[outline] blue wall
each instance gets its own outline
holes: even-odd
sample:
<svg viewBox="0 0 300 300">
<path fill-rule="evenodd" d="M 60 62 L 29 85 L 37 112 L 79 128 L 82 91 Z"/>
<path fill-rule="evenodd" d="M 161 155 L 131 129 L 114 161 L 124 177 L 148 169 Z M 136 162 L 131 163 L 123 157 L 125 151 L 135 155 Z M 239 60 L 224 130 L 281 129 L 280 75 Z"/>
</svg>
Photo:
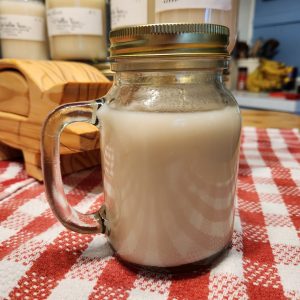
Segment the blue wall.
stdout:
<svg viewBox="0 0 300 300">
<path fill-rule="evenodd" d="M 254 23 L 254 31 L 253 33 L 254 41 L 258 38 L 262 38 L 265 40 L 271 38 L 275 38 L 280 42 L 279 51 L 275 58 L 275 59 L 283 62 L 289 65 L 297 66 L 300 72 L 300 0 L 256 0 Z"/>
</svg>

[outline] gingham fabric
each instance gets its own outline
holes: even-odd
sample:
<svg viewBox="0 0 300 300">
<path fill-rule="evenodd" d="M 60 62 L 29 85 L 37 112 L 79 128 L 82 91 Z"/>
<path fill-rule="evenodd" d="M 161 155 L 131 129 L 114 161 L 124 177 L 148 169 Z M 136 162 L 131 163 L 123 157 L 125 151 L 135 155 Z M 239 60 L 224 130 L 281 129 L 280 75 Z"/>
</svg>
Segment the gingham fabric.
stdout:
<svg viewBox="0 0 300 300">
<path fill-rule="evenodd" d="M 47 204 L 41 184 L 26 176 L 22 164 L 15 162 L 0 162 L 0 262 L 0 299 L 159 299 L 300 299 L 300 136 L 297 130 L 287 130 L 244 128 L 242 140 L 233 245 L 227 256 L 215 267 L 193 277 L 181 278 L 144 272 L 136 273 L 124 267 L 115 259 L 104 235 L 83 235 L 66 230 L 55 219 Z M 94 210 L 102 200 L 99 170 L 95 169 L 74 174 L 65 178 L 65 188 L 69 201 L 78 209 L 82 211 Z"/>
</svg>

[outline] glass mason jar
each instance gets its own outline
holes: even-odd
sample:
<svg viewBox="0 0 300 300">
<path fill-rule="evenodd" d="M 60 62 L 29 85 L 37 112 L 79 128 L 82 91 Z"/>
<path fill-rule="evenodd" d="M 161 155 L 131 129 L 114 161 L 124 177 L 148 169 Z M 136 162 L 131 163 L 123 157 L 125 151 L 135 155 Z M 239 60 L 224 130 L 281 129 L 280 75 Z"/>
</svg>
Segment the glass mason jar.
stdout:
<svg viewBox="0 0 300 300">
<path fill-rule="evenodd" d="M 45 5 L 42 0 L 0 0 L 0 27 L 1 47 L 2 57 L 5 58 L 32 59 L 45 60 L 49 58 L 48 51 L 48 45 L 46 36 Z"/>
<path fill-rule="evenodd" d="M 241 124 L 240 114 L 235 98 L 222 84 L 222 70 L 227 67 L 229 57 L 227 49 L 229 29 L 223 26 L 207 24 L 162 24 L 131 27 L 114 30 L 111 34 L 111 50 L 112 70 L 116 72 L 114 84 L 109 93 L 102 99 L 62 106 L 52 113 L 45 122 L 42 138 L 43 152 L 43 170 L 48 201 L 59 220 L 69 229 L 88 233 L 101 232 L 106 234 L 110 243 L 121 260 L 136 266 L 175 271 L 186 270 L 210 262 L 224 252 L 230 245 L 233 231 L 234 213 L 234 203 L 238 165 Z M 90 122 L 99 128 L 101 135 L 101 156 L 105 201 L 99 212 L 89 215 L 78 212 L 67 203 L 64 197 L 59 165 L 59 134 L 65 125 L 77 121 Z"/>
</svg>

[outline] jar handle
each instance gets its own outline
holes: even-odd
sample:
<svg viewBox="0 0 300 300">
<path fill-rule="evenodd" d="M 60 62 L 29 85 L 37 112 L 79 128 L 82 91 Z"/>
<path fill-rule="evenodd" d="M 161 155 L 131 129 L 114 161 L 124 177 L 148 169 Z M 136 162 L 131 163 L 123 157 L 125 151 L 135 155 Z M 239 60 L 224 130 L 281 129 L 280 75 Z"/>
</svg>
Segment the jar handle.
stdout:
<svg viewBox="0 0 300 300">
<path fill-rule="evenodd" d="M 87 214 L 80 213 L 68 203 L 64 191 L 61 172 L 60 161 L 60 137 L 61 133 L 66 126 L 75 122 L 87 122 L 99 128 L 99 120 L 96 113 L 104 103 L 104 98 L 87 102 L 80 102 L 63 105 L 54 110 L 47 118 L 44 123 L 41 139 L 42 165 L 43 174 L 46 196 L 52 210 L 60 222 L 67 228 L 74 231 L 82 233 L 105 233 L 105 206 L 103 205 L 98 212 Z"/>
</svg>

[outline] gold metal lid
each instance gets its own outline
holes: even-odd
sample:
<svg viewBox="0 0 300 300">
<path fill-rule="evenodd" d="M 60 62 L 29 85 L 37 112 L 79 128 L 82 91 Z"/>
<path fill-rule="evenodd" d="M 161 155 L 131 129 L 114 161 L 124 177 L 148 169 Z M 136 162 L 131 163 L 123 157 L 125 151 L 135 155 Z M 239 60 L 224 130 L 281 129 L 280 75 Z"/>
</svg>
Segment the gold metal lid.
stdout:
<svg viewBox="0 0 300 300">
<path fill-rule="evenodd" d="M 111 31 L 110 36 L 111 46 L 110 48 L 111 58 L 157 56 L 174 56 L 178 55 L 183 56 L 229 56 L 227 49 L 229 41 L 229 29 L 225 26 L 213 24 L 206 24 L 172 23 L 166 24 L 152 24 L 146 25 L 125 27 L 117 29 Z"/>
</svg>

